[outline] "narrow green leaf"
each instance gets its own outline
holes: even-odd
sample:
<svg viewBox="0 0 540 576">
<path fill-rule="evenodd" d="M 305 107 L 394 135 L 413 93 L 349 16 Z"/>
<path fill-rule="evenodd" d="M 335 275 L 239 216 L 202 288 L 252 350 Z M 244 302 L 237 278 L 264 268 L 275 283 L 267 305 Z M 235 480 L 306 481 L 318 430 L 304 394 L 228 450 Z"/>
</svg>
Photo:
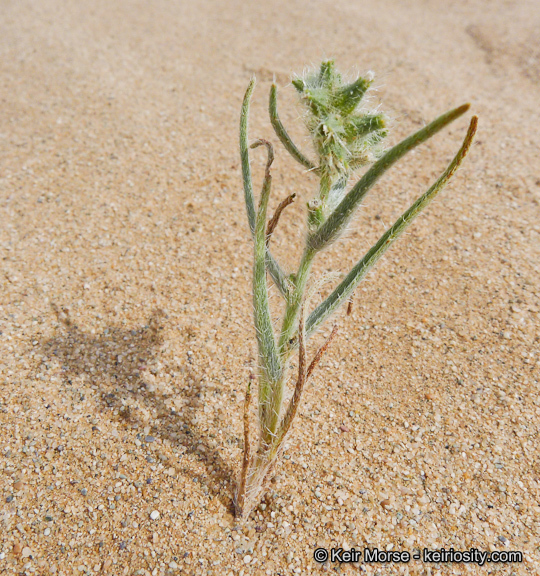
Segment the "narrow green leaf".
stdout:
<svg viewBox="0 0 540 576">
<path fill-rule="evenodd" d="M 399 143 L 384 154 L 365 174 L 349 192 L 323 225 L 308 239 L 310 248 L 316 251 L 320 251 L 338 238 L 352 217 L 354 213 L 367 193 L 382 175 L 396 162 L 408 152 L 428 139 L 467 111 L 471 105 L 465 104 L 442 115 L 428 125 Z"/>
<path fill-rule="evenodd" d="M 355 266 L 327 299 L 316 308 L 309 316 L 306 325 L 306 330 L 308 337 L 334 312 L 347 300 L 362 279 L 393 243 L 405 230 L 416 217 L 439 193 L 457 170 L 470 149 L 477 127 L 477 117 L 473 116 L 467 134 L 459 151 L 444 172 L 429 190 L 416 200 L 411 206 L 383 235 L 379 240 Z"/>
<path fill-rule="evenodd" d="M 244 194 L 249 226 L 252 234 L 254 234 L 255 226 L 255 209 L 249 153 L 248 134 L 248 124 L 250 101 L 256 82 L 255 78 L 252 78 L 246 91 L 242 105 L 240 123 L 240 148 Z"/>
<path fill-rule="evenodd" d="M 281 370 L 271 319 L 266 274 L 266 264 L 265 260 L 266 248 L 266 216 L 271 187 L 271 181 L 270 166 L 273 160 L 273 153 L 269 143 L 262 141 L 257 141 L 254 146 L 264 144 L 268 147 L 268 161 L 255 222 L 254 243 L 254 265 L 253 288 L 254 319 L 257 337 L 260 366 L 263 372 L 265 382 L 274 383 L 278 381 Z"/>
<path fill-rule="evenodd" d="M 240 123 L 240 149 L 245 203 L 249 225 L 252 235 L 254 234 L 255 224 L 255 207 L 249 154 L 248 133 L 248 123 L 250 100 L 255 84 L 254 77 L 250 82 L 246 91 L 242 105 Z M 271 253 L 267 249 L 266 254 L 266 266 L 274 282 L 285 299 L 288 299 L 291 291 L 291 287 L 285 275 Z"/>
<path fill-rule="evenodd" d="M 269 112 L 271 123 L 278 137 L 286 149 L 291 155 L 295 159 L 301 164 L 308 169 L 311 170 L 315 169 L 315 165 L 306 157 L 304 156 L 292 141 L 280 120 L 277 109 L 277 88 L 275 84 L 273 84 L 270 91 L 269 106 Z"/>
</svg>

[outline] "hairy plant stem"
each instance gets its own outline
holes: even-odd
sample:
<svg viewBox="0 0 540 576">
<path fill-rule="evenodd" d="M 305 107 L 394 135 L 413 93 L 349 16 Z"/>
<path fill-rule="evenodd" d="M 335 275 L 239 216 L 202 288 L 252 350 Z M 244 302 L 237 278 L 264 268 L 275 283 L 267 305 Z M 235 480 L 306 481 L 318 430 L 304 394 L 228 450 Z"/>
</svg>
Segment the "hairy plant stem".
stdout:
<svg viewBox="0 0 540 576">
<path fill-rule="evenodd" d="M 281 369 L 280 377 L 269 385 L 264 386 L 265 391 L 271 390 L 270 398 L 263 397 L 268 408 L 264 409 L 261 429 L 263 443 L 268 446 L 273 443 L 279 424 L 282 405 L 287 379 L 288 365 L 291 353 L 288 344 L 297 330 L 299 316 L 315 253 L 307 248 L 300 263 L 295 283 L 295 288 L 287 304 L 284 317 L 278 348 L 278 354 L 280 359 Z"/>
<path fill-rule="evenodd" d="M 297 331 L 298 319 L 307 283 L 316 252 L 308 247 L 306 247 L 301 260 L 295 280 L 295 287 L 291 297 L 287 304 L 282 325 L 278 347 L 278 351 L 282 359 L 287 359 L 289 355 L 289 342 Z"/>
</svg>

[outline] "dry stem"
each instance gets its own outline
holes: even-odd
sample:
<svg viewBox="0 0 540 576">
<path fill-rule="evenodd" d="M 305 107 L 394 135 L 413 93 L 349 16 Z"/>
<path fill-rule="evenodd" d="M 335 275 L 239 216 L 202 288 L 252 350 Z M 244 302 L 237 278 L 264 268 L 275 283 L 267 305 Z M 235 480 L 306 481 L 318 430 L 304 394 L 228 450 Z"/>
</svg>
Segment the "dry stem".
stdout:
<svg viewBox="0 0 540 576">
<path fill-rule="evenodd" d="M 296 193 L 293 193 L 286 198 L 280 203 L 271 219 L 269 221 L 267 226 L 266 235 L 266 244 L 268 247 L 270 240 L 271 236 L 278 224 L 281 214 L 286 207 L 292 203 L 293 203 L 296 197 Z"/>
</svg>

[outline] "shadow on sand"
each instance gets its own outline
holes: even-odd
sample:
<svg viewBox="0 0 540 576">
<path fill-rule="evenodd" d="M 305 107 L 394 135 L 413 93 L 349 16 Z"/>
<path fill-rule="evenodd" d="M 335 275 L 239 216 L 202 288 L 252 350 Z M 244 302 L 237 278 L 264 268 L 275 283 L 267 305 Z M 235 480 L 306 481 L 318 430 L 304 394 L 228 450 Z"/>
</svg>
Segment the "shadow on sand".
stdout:
<svg viewBox="0 0 540 576">
<path fill-rule="evenodd" d="M 54 307 L 60 326 L 56 336 L 43 344 L 43 351 L 47 356 L 56 358 L 62 366 L 63 384 L 73 389 L 73 379 L 84 375 L 91 385 L 97 386 L 101 393 L 101 410 L 110 417 L 111 411 L 117 413 L 127 427 L 143 430 L 147 423 L 140 415 L 141 407 L 157 415 L 157 419 L 152 421 L 151 434 L 162 439 L 168 439 L 172 445 L 183 445 L 188 453 L 194 454 L 206 468 L 208 473 L 198 481 L 232 513 L 233 509 L 230 495 L 234 480 L 234 472 L 222 458 L 217 449 L 210 446 L 210 438 L 193 421 L 193 416 L 204 407 L 200 399 L 206 390 L 202 380 L 188 364 L 179 376 L 184 380 L 185 385 L 182 390 L 169 394 L 155 391 L 155 387 L 145 381 L 143 374 L 147 367 L 152 366 L 159 357 L 159 350 L 163 342 L 163 331 L 167 316 L 160 310 L 154 311 L 145 325 L 134 329 L 115 326 L 106 329 L 99 335 L 86 332 L 73 322 L 67 312 Z M 182 394 L 186 397 L 191 416 L 189 424 L 179 415 L 167 406 L 167 400 L 177 398 Z"/>
</svg>

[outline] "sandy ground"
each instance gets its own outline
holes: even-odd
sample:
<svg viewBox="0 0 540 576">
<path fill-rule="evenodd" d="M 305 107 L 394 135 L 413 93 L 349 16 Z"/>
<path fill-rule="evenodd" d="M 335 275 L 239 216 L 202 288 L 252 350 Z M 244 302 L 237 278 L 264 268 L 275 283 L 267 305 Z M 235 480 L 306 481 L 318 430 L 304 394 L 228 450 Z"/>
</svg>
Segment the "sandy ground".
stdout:
<svg viewBox="0 0 540 576">
<path fill-rule="evenodd" d="M 410 0 L 229 2 L 2 0 L 0 4 L 0 380 L 0 574 L 279 575 L 336 572 L 346 574 L 540 574 L 539 384 L 540 176 L 540 8 L 536 2 Z M 264 502 L 245 525 L 236 525 L 231 514 L 231 493 L 242 453 L 241 409 L 246 382 L 256 363 L 250 299 L 252 250 L 241 192 L 237 129 L 241 98 L 251 74 L 259 78 L 252 108 L 251 137 L 273 137 L 265 108 L 273 73 L 279 81 L 281 116 L 295 137 L 307 147 L 289 75 L 332 55 L 343 70 L 376 71 L 376 102 L 394 119 L 389 145 L 451 107 L 469 101 L 481 120 L 478 141 L 458 176 L 357 291 L 352 318 L 338 318 L 340 333 L 308 388 L 289 451 Z M 349 237 L 320 258 L 316 271 L 347 270 L 394 219 L 437 176 L 459 146 L 468 122 L 465 118 L 404 159 L 371 193 Z M 314 563 L 316 546 L 413 551 L 417 548 L 523 552 L 524 563 L 476 565 L 411 562 L 401 565 Z M 273 205 L 294 190 L 307 201 L 316 182 L 276 144 Z M 304 229 L 303 201 L 285 215 L 274 240 L 275 254 L 292 271 Z M 257 152 L 253 171 L 260 176 L 265 156 Z"/>
</svg>

